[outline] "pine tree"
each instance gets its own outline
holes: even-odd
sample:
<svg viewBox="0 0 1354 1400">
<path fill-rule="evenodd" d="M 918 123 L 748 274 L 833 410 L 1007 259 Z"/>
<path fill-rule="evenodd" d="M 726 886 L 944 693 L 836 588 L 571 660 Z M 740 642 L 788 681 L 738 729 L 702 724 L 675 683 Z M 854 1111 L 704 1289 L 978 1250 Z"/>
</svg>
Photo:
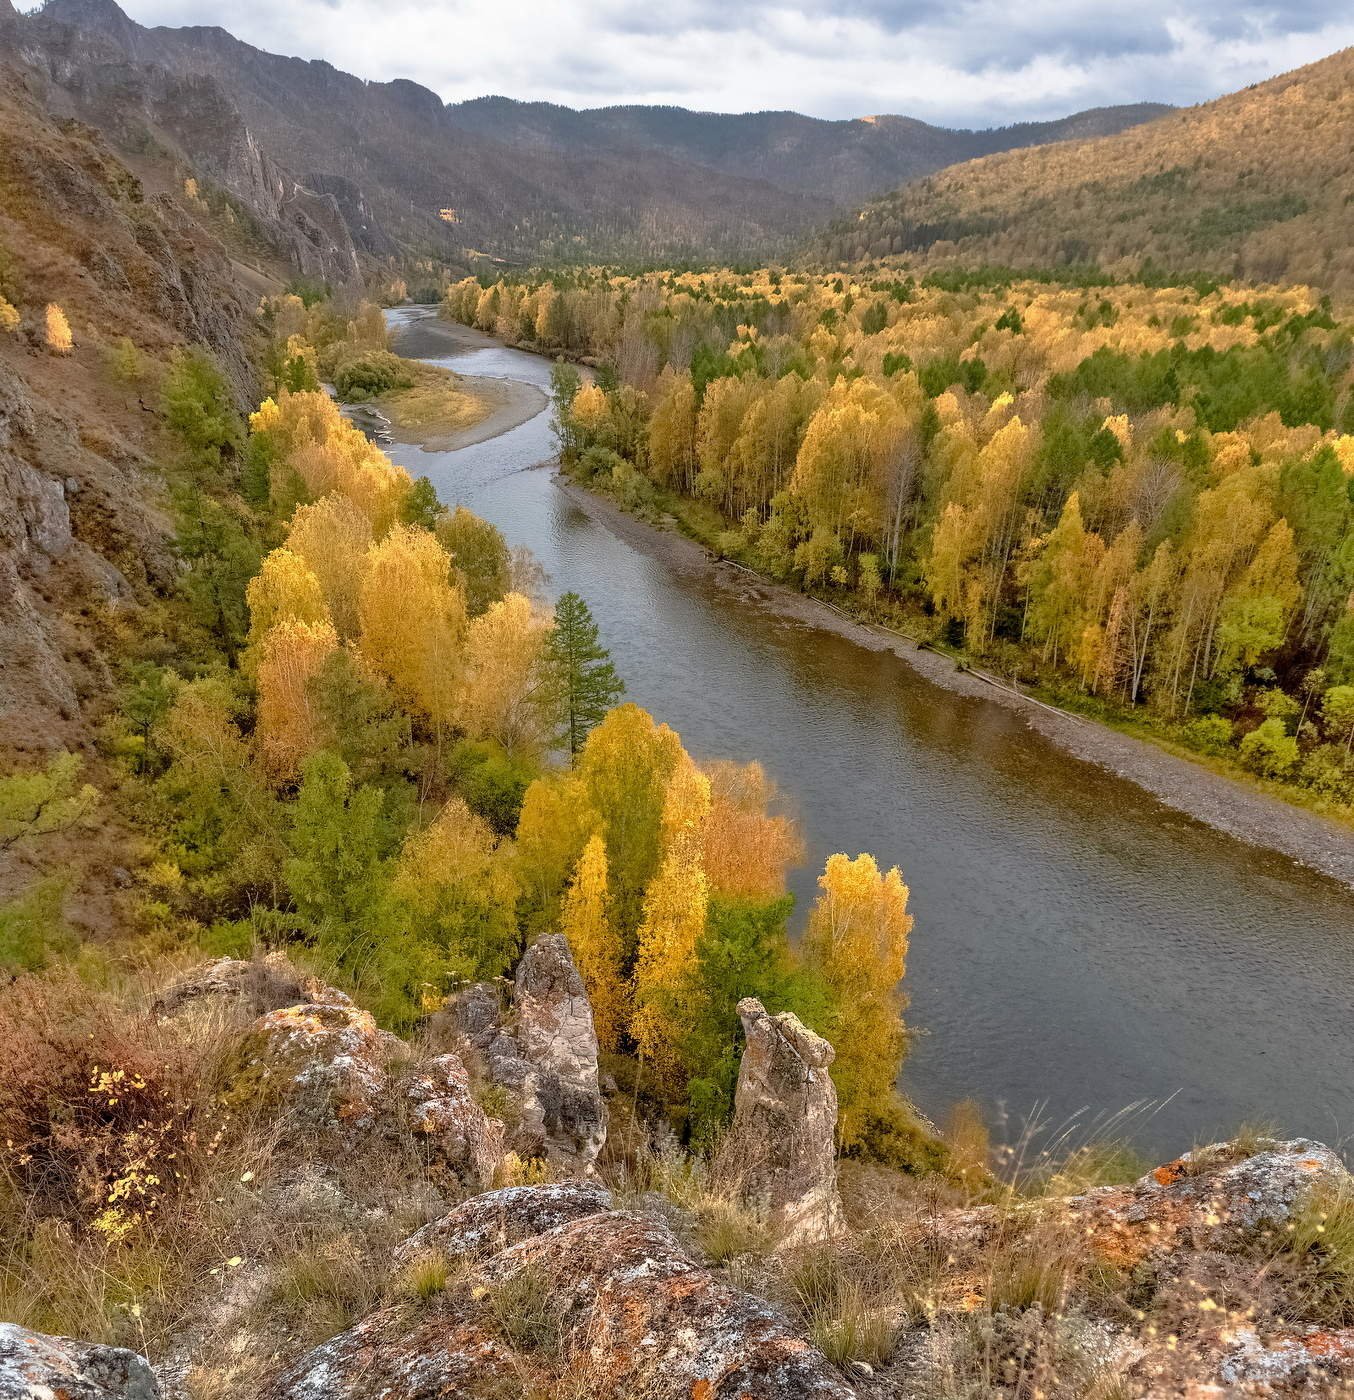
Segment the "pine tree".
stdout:
<svg viewBox="0 0 1354 1400">
<path fill-rule="evenodd" d="M 625 689 L 611 662 L 608 651 L 600 644 L 597 626 L 583 598 L 570 591 L 561 596 L 556 607 L 554 627 L 546 643 L 541 692 L 562 744 L 567 744 L 570 756 L 578 756 L 588 735 L 622 696 Z"/>
</svg>

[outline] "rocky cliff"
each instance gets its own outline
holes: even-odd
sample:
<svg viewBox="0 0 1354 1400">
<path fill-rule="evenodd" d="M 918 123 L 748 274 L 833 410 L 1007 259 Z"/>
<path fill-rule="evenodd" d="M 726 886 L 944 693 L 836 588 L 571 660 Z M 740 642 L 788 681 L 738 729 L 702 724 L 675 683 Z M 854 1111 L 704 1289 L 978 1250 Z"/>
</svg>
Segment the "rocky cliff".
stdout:
<svg viewBox="0 0 1354 1400">
<path fill-rule="evenodd" d="M 112 353 L 125 336 L 146 368 L 165 359 L 175 348 L 196 343 L 212 351 L 245 403 L 254 392 L 247 347 L 251 314 L 236 290 L 234 271 L 222 246 L 179 198 L 147 188 L 89 127 L 49 111 L 34 91 L 31 69 L 0 63 L 0 294 L 15 310 L 15 325 L 0 330 L 0 729 L 7 745 L 21 748 L 81 740 L 86 733 L 84 707 L 109 690 L 107 661 L 99 639 L 134 600 L 171 581 L 175 568 L 151 470 L 157 423 L 149 380 L 120 378 L 112 370 Z M 72 345 L 54 349 L 47 340 L 46 307 L 60 305 L 70 324 Z"/>
<path fill-rule="evenodd" d="M 847 1172 L 838 1197 L 831 1139 L 830 1047 L 794 1020 L 743 1003 L 747 1036 L 729 1152 L 754 1170 L 722 1181 L 709 1164 L 633 1140 L 596 1156 L 522 1158 L 508 1148 L 500 1112 L 514 1110 L 473 1045 L 462 1055 L 388 1035 L 344 994 L 275 955 L 254 962 L 220 960 L 178 977 L 139 1009 L 106 1000 L 67 1029 L 41 1017 L 41 992 L 0 997 L 0 1032 L 11 1047 L 0 1105 L 30 1234 L 24 1253 L 9 1251 L 5 1306 L 35 1324 L 46 1316 L 84 1316 L 101 1335 L 75 1339 L 35 1325 L 0 1325 L 0 1397 L 69 1396 L 76 1400 L 172 1400 L 233 1394 L 288 1400 L 642 1396 L 657 1400 L 948 1400 L 956 1396 L 1132 1397 L 1336 1394 L 1353 1385 L 1354 1182 L 1336 1153 L 1316 1142 L 1259 1139 L 1200 1148 L 1123 1184 L 1016 1191 L 986 1176 L 976 1191 L 946 1178 Z M 587 1076 L 587 1000 L 579 1006 L 564 940 L 548 938 L 516 985 L 493 1040 L 509 1034 L 528 1076 Z M 134 1314 L 61 1291 L 98 1257 L 121 1270 L 125 1248 L 159 1281 L 140 1292 Z M 70 1116 L 62 1101 L 80 1100 L 88 1060 L 103 1111 Z M 805 1200 L 822 1228 L 806 1228 Z"/>
</svg>

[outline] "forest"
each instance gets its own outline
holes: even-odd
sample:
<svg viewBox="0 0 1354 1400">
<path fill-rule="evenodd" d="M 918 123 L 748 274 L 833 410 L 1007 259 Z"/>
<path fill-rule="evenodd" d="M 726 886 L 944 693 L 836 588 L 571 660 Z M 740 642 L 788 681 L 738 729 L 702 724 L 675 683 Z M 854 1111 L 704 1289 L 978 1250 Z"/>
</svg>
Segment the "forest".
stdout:
<svg viewBox="0 0 1354 1400">
<path fill-rule="evenodd" d="M 571 593 L 548 607 L 535 561 L 466 509 L 448 510 L 349 423 L 319 377 L 371 389 L 399 378 L 379 309 L 367 304 L 351 318 L 288 294 L 263 305 L 272 393 L 245 424 L 232 410 L 222 376 L 202 353 L 181 354 L 164 375 L 164 416 L 176 445 L 170 476 L 185 569 L 176 591 L 125 644 L 123 701 L 99 741 L 117 776 L 119 806 L 138 815 L 151 875 L 147 938 L 170 949 L 187 935 L 216 956 L 292 946 L 357 995 L 388 1027 L 411 1030 L 459 984 L 509 974 L 536 933 L 565 932 L 594 1007 L 598 1037 L 618 1076 L 695 1144 L 710 1143 L 729 1119 L 739 1056 L 737 1001 L 746 994 L 797 1012 L 836 1036 L 843 1147 L 901 1160 L 932 1149 L 893 1086 L 906 1047 L 901 986 L 911 924 L 903 879 L 866 855 L 830 857 L 801 942 L 791 949 L 786 871 L 803 857 L 799 836 L 759 764 L 695 763 L 674 731 L 630 703 L 583 600 Z M 79 816 L 98 795 L 80 797 L 80 763 L 65 755 L 0 784 L 0 820 L 10 841 L 38 836 L 43 812 Z M 3 916 L 6 960 L 34 970 L 72 951 L 52 933 L 41 890 Z"/>
<path fill-rule="evenodd" d="M 1349 534 L 1354 453 L 1354 365 L 1350 327 L 1308 288 L 1242 289 L 1201 278 L 1183 286 L 1113 281 L 1103 273 L 1060 270 L 1040 279 L 995 267 L 927 274 L 749 272 L 615 274 L 603 269 L 554 277 L 465 280 L 447 290 L 442 315 L 561 357 L 554 379 L 562 457 L 575 476 L 644 515 L 674 515 L 718 554 L 816 594 L 1103 717 L 1124 719 L 1325 809 L 1346 809 L 1354 795 L 1354 551 Z M 579 358 L 597 366 L 588 383 L 568 361 Z"/>
</svg>

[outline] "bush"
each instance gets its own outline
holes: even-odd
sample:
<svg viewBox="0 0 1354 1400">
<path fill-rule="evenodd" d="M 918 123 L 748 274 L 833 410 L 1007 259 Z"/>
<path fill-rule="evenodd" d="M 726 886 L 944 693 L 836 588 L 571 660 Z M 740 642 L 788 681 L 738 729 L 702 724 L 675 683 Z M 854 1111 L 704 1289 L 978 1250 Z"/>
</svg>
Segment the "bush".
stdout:
<svg viewBox="0 0 1354 1400">
<path fill-rule="evenodd" d="M 1349 796 L 1349 759 L 1341 745 L 1321 744 L 1306 756 L 1301 765 L 1300 776 L 1304 785 L 1324 796 L 1343 800 Z"/>
<path fill-rule="evenodd" d="M 1247 767 L 1264 777 L 1279 778 L 1288 773 L 1298 762 L 1299 752 L 1296 739 L 1287 734 L 1283 721 L 1271 717 L 1243 738 L 1240 745 L 1241 758 Z"/>
<path fill-rule="evenodd" d="M 334 378 L 335 389 L 341 399 L 360 401 L 392 390 L 412 387 L 414 381 L 403 360 L 387 350 L 370 350 L 340 364 L 335 371 Z"/>
<path fill-rule="evenodd" d="M 124 1239 L 156 1216 L 165 1200 L 179 1191 L 192 1169 L 198 1115 L 197 1081 L 187 1062 L 185 1050 L 145 1021 L 67 975 L 23 978 L 6 989 L 0 1004 L 0 1138 L 6 1142 L 11 1181 L 34 1211 L 98 1233 L 112 1241 Z"/>
<path fill-rule="evenodd" d="M 1205 754 L 1218 755 L 1232 749 L 1233 724 L 1221 715 L 1205 715 L 1197 718 L 1185 726 L 1182 737 L 1189 746 Z"/>
</svg>

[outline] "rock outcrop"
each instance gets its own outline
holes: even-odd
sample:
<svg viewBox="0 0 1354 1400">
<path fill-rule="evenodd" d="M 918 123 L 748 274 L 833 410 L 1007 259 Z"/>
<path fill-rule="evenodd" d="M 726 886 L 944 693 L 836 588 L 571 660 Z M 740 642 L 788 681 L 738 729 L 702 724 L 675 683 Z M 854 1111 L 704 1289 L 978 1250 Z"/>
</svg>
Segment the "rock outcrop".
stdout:
<svg viewBox="0 0 1354 1400">
<path fill-rule="evenodd" d="M 400 1251 L 399 1260 L 430 1252 L 444 1254 L 456 1280 L 441 1300 L 419 1312 L 403 1306 L 381 1309 L 295 1363 L 264 1391 L 265 1400 L 356 1400 L 379 1395 L 388 1400 L 415 1400 L 434 1395 L 479 1400 L 567 1381 L 571 1397 L 643 1396 L 649 1400 L 846 1400 L 854 1394 L 820 1353 L 798 1337 L 778 1309 L 727 1284 L 691 1260 L 666 1226 L 655 1218 L 612 1209 L 606 1193 L 585 1185 L 513 1189 L 484 1196 L 421 1232 Z"/>
<path fill-rule="evenodd" d="M 450 1174 L 463 1186 L 478 1190 L 491 1183 L 503 1155 L 503 1124 L 488 1117 L 473 1095 L 469 1073 L 459 1057 L 448 1053 L 415 1062 L 406 1042 L 384 1030 L 343 992 L 297 970 L 283 954 L 253 960 L 219 959 L 174 982 L 159 995 L 153 1009 L 162 1021 L 217 1013 L 256 1018 L 243 1037 L 239 1069 L 228 1096 L 241 1102 L 262 1098 L 273 1101 L 293 1127 L 292 1137 L 303 1143 L 316 1136 L 345 1148 L 378 1146 L 382 1140 L 409 1134 L 434 1175 Z"/>
<path fill-rule="evenodd" d="M 160 1391 L 147 1360 L 132 1351 L 37 1333 L 12 1324 L 0 1323 L 0 1400 L 159 1400 Z"/>
<path fill-rule="evenodd" d="M 507 1144 L 522 1157 L 545 1157 L 560 1173 L 589 1175 L 606 1139 L 606 1111 L 598 1080 L 598 1048 L 590 1003 L 564 936 L 556 934 L 539 937 L 527 950 L 518 967 L 506 1010 L 499 987 L 479 983 L 461 992 L 441 1019 L 441 1030 L 476 1054 L 487 1078 L 513 1096 L 517 1119 Z"/>
<path fill-rule="evenodd" d="M 788 1247 L 823 1240 L 841 1233 L 845 1225 L 837 1183 L 835 1136 L 838 1100 L 829 1070 L 834 1056 L 833 1047 L 787 1011 L 771 1016 L 758 1000 L 746 997 L 737 1006 L 746 1041 L 737 1083 L 734 1120 L 726 1149 L 745 1202 L 765 1216 L 775 1238 Z"/>
</svg>

